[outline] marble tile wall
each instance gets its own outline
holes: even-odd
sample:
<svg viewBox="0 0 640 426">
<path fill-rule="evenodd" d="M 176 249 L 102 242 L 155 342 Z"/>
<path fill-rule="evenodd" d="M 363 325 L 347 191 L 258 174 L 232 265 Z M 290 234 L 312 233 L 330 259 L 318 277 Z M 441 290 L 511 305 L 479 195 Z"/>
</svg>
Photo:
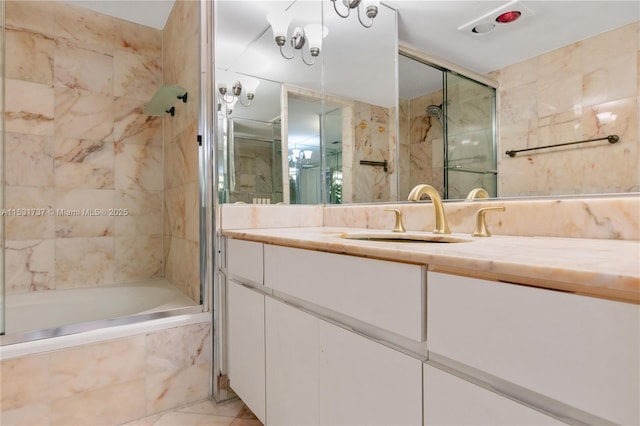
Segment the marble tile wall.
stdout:
<svg viewBox="0 0 640 426">
<path fill-rule="evenodd" d="M 499 82 L 500 139 L 499 160 L 499 194 L 506 196 L 551 194 L 628 192 L 640 190 L 639 108 L 640 72 L 640 22 L 636 22 L 496 71 L 489 76 Z M 528 148 L 618 134 L 622 140 L 613 146 L 606 141 L 582 145 L 523 153 L 511 158 L 504 154 L 505 150 Z"/>
<path fill-rule="evenodd" d="M 401 109 L 400 130 L 400 163 L 404 169 L 401 174 L 400 185 L 400 200 L 405 199 L 410 191 L 415 185 L 423 183 L 431 184 L 442 194 L 444 189 L 443 150 L 443 128 L 436 118 L 427 115 L 426 110 L 427 105 L 442 105 L 443 94 L 441 90 L 408 100 L 400 100 Z"/>
<path fill-rule="evenodd" d="M 71 288 L 162 277 L 161 237 L 162 233 L 162 119 L 142 115 L 142 109 L 162 81 L 162 43 L 160 31 L 101 14 L 60 1 L 6 1 L 6 208 L 11 209 L 37 209 L 27 215 L 6 217 L 6 276 L 8 293 Z M 92 217 L 82 209 L 104 209 Z"/>
<path fill-rule="evenodd" d="M 390 176 L 395 173 L 394 152 L 391 148 L 395 141 L 395 119 L 391 121 L 393 111 L 387 108 L 355 101 L 354 112 L 354 122 L 355 126 L 353 155 L 352 174 L 352 199 L 343 199 L 343 203 L 354 202 L 378 202 L 389 201 L 391 196 L 391 185 Z M 364 165 L 359 164 L 361 160 L 370 161 L 388 161 L 388 172 L 381 167 Z M 345 191 L 342 198 L 349 192 Z M 343 167 L 343 174 L 347 169 Z"/>
<path fill-rule="evenodd" d="M 275 163 L 281 161 L 280 155 L 274 155 L 274 143 L 235 137 L 234 145 L 235 181 L 235 190 L 229 193 L 229 203 L 241 202 L 252 203 L 254 198 L 268 198 L 271 205 L 282 201 L 281 181 L 282 182 L 280 165 Z"/>
<path fill-rule="evenodd" d="M 207 398 L 210 390 L 211 349 L 211 325 L 207 322 L 168 329 L 43 353 L 2 360 L 0 366 L 2 373 L 0 380 L 1 395 L 0 414 L 4 425 L 91 425 L 120 424 Z"/>
<path fill-rule="evenodd" d="M 163 228 L 164 250 L 164 277 L 196 302 L 200 300 L 199 266 L 199 191 L 198 181 L 199 151 L 197 140 L 199 117 L 200 61 L 199 38 L 199 2 L 191 1 L 176 1 L 162 33 L 163 52 L 162 65 L 162 76 L 163 84 L 177 84 L 188 90 L 188 103 L 177 103 L 174 117 L 167 115 L 163 118 L 164 132 L 164 155 L 165 165 L 164 180 L 161 184 L 164 191 L 164 223 Z"/>
</svg>

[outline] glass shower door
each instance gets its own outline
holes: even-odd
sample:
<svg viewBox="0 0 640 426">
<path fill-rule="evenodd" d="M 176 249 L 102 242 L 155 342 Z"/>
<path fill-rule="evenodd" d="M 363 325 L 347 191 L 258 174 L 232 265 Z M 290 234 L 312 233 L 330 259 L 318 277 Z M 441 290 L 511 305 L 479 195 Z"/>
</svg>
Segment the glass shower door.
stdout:
<svg viewBox="0 0 640 426">
<path fill-rule="evenodd" d="M 472 189 L 482 187 L 493 197 L 497 197 L 497 165 L 496 142 L 495 107 L 496 102 L 495 89 L 451 72 L 445 72 L 445 93 L 444 114 L 446 120 L 445 169 L 445 197 L 451 199 L 464 199 Z"/>
<path fill-rule="evenodd" d="M 0 3 L 0 211 L 4 213 L 4 120 L 4 69 L 5 71 L 4 62 L 5 53 L 4 44 L 4 30 L 5 26 L 4 11 L 4 1 Z M 5 299 L 4 295 L 5 291 L 4 260 L 4 249 L 5 245 L 4 240 L 4 214 L 0 214 L 0 219 L 0 335 L 4 334 L 5 328 L 5 323 L 4 319 L 5 315 Z"/>
</svg>

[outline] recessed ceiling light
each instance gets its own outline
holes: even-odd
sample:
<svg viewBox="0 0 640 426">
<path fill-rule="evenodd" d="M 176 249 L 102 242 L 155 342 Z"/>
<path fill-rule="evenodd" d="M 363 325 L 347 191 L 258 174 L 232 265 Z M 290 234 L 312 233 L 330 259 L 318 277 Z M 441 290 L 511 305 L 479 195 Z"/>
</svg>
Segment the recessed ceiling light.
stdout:
<svg viewBox="0 0 640 426">
<path fill-rule="evenodd" d="M 496 18 L 496 21 L 500 23 L 510 23 L 516 20 L 521 16 L 521 12 L 519 11 L 509 11 L 501 14 Z"/>
<path fill-rule="evenodd" d="M 489 32 L 495 28 L 495 24 L 491 22 L 484 22 L 486 23 L 481 23 L 472 28 L 472 32 L 475 33 L 480 34 L 484 34 Z"/>
</svg>

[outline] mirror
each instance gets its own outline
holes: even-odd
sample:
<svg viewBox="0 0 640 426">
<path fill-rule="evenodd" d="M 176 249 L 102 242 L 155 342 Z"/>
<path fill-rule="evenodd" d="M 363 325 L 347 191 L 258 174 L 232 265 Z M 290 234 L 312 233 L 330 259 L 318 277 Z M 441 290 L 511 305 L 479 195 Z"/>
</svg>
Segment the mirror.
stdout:
<svg viewBox="0 0 640 426">
<path fill-rule="evenodd" d="M 397 57 L 396 13 L 382 38 L 372 37 L 386 9 L 382 9 L 372 28 L 364 29 L 355 18 L 341 19 L 333 11 L 331 1 L 313 1 L 217 2 L 216 68 L 261 78 L 254 105 L 268 81 L 280 88 L 268 103 L 273 110 L 265 122 L 281 122 L 282 182 L 287 182 L 292 175 L 290 166 L 293 147 L 289 143 L 288 126 L 296 127 L 289 109 L 285 108 L 291 88 L 309 90 L 307 101 L 317 107 L 309 134 L 320 140 L 319 156 L 305 158 L 307 169 L 315 169 L 314 193 L 308 197 L 296 186 L 303 178 L 282 187 L 282 199 L 288 203 L 378 202 L 402 200 L 414 183 L 430 182 L 450 198 L 464 198 L 464 190 L 453 184 L 455 176 L 465 176 L 465 185 L 479 185 L 499 196 L 526 196 L 638 191 L 637 118 L 633 108 L 637 99 L 637 17 L 614 23 L 610 15 L 600 17 L 598 36 L 578 27 L 594 28 L 593 20 L 572 21 L 577 38 L 564 41 L 565 47 L 550 44 L 551 40 L 535 39 L 542 53 L 529 59 L 503 59 L 506 65 L 493 72 L 481 71 L 481 76 L 441 59 L 437 60 L 436 80 L 440 83 L 442 94 L 423 106 L 423 129 L 433 141 L 448 136 L 447 150 L 431 143 L 430 161 L 421 158 L 429 150 L 413 147 L 403 139 L 409 119 L 402 116 L 407 100 L 415 98 L 402 95 L 406 81 L 402 56 Z M 464 137 L 466 119 L 450 123 L 454 110 L 477 112 L 477 107 L 464 102 L 454 106 L 450 97 L 452 85 L 472 83 L 464 75 L 469 75 L 486 87 L 489 79 L 498 82 L 498 106 L 483 108 L 484 119 L 500 123 L 492 128 L 494 141 L 480 144 L 494 150 L 456 157 L 468 145 L 474 146 L 474 140 Z M 297 56 L 289 61 L 281 57 L 265 15 L 276 8 L 303 11 L 290 27 L 321 21 L 328 31 L 316 63 L 310 68 Z M 430 43 L 409 36 L 417 19 L 418 11 L 404 2 L 394 2 L 400 13 L 400 36 L 422 46 L 422 52 L 431 51 L 444 55 L 440 40 L 433 39 L 434 49 L 423 47 Z M 619 134 L 623 143 L 611 145 L 606 142 L 567 148 L 543 149 L 511 158 L 503 153 L 508 149 L 528 148 L 592 138 L 607 133 Z M 330 149 L 337 138 L 329 137 L 331 112 L 341 117 L 343 126 L 350 126 L 351 137 L 343 131 L 339 151 Z M 395 74 L 389 83 L 389 70 L 381 68 L 378 78 L 368 79 L 375 67 L 358 68 L 358 63 L 371 56 L 384 57 L 383 63 Z M 484 51 L 502 42 L 499 36 L 486 35 L 481 39 L 467 39 L 462 45 Z M 540 2 L 529 6 L 546 8 L 546 15 L 538 18 L 558 21 L 565 12 L 557 2 Z M 395 45 L 393 58 L 379 54 L 377 46 Z M 479 168 L 465 160 L 473 156 L 490 160 Z M 431 11 L 433 16 L 463 7 L 457 4 Z M 444 126 L 438 124 L 436 107 L 441 106 Z M 398 90 L 397 106 L 387 94 Z M 459 49 L 454 54 L 451 58 L 464 63 Z M 340 156 L 340 167 L 328 167 Z M 607 2 L 589 2 L 589 9 Z M 610 164 L 620 164 L 613 173 Z M 489 100 L 493 94 L 479 95 Z M 417 16 L 402 15 L 405 10 Z M 570 109 L 573 100 L 578 109 Z M 359 136 L 366 142 L 359 146 Z M 442 67 L 454 72 L 443 73 Z M 279 199 L 274 193 L 271 202 Z M 244 107 L 235 105 L 238 112 Z"/>
</svg>

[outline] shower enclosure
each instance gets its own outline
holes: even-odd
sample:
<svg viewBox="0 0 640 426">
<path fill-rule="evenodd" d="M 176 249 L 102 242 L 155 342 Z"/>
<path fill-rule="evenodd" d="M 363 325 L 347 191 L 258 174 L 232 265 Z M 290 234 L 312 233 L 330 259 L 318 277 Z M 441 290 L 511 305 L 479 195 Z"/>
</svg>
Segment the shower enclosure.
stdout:
<svg viewBox="0 0 640 426">
<path fill-rule="evenodd" d="M 495 88 L 484 78 L 480 82 L 420 58 L 400 53 L 399 58 L 400 123 L 399 146 L 400 164 L 408 164 L 408 170 L 403 170 L 399 178 L 400 198 L 403 199 L 414 186 L 421 183 L 432 184 L 446 199 L 464 199 L 473 188 L 482 187 L 493 197 L 497 196 L 496 120 L 495 116 L 496 100 Z"/>
<path fill-rule="evenodd" d="M 201 269 L 206 258 L 201 255 L 201 208 L 208 185 L 203 168 L 208 154 L 197 143 L 200 130 L 200 2 L 167 2 L 167 20 L 161 29 L 127 18 L 124 7 L 118 17 L 91 5 L 60 1 L 2 1 L 2 53 L 3 122 L 2 135 L 2 181 L 0 196 L 2 211 L 2 294 L 0 314 L 23 311 L 31 298 L 49 296 L 49 301 L 77 299 L 70 292 L 83 292 L 77 305 L 66 302 L 59 310 L 79 314 L 74 318 L 47 321 L 28 329 L 9 313 L 1 324 L 5 329 L 2 345 L 72 333 L 105 325 L 102 320 L 124 325 L 130 319 L 112 320 L 112 316 L 125 317 L 145 311 L 164 316 L 203 311 L 208 305 L 208 291 Z M 183 86 L 189 95 L 185 102 L 177 99 L 172 115 L 148 116 L 143 109 L 163 83 Z M 104 319 L 86 305 L 91 289 L 120 289 L 122 300 L 112 302 L 115 310 Z M 132 306 L 134 297 L 126 288 L 145 289 L 163 290 L 169 299 L 161 299 L 160 306 Z"/>
</svg>

